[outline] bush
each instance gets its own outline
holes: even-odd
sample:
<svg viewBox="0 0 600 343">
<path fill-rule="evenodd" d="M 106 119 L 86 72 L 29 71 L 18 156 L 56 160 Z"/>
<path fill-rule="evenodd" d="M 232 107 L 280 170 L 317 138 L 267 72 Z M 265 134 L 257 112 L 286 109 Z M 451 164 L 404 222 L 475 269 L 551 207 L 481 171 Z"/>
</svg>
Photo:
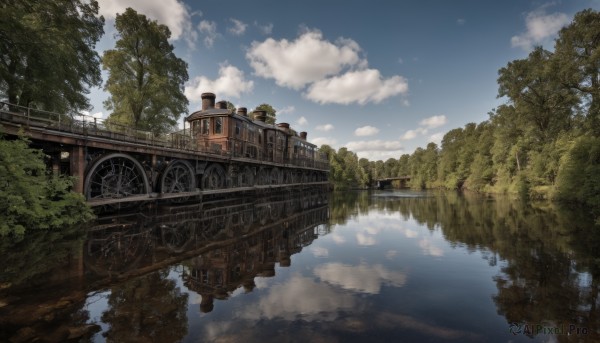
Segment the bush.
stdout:
<svg viewBox="0 0 600 343">
<path fill-rule="evenodd" d="M 23 138 L 11 141 L 0 138 L 0 236 L 15 235 L 23 235 L 27 230 L 44 229 L 55 229 L 70 225 L 76 225 L 87 221 L 93 218 L 93 211 L 86 205 L 83 195 L 70 192 L 74 179 L 70 177 L 49 175 L 46 170 L 43 151 L 29 147 L 29 142 Z"/>
</svg>

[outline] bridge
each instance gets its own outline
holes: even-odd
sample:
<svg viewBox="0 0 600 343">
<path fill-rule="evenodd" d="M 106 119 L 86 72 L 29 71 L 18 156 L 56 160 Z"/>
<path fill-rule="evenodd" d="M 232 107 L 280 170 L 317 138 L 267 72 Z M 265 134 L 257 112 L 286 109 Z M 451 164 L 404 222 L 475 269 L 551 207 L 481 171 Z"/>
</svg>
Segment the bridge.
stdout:
<svg viewBox="0 0 600 343">
<path fill-rule="evenodd" d="M 189 127 L 177 132 L 159 135 L 125 126 L 79 113 L 64 114 L 44 111 L 0 102 L 0 132 L 5 138 L 23 135 L 30 139 L 32 147 L 40 149 L 49 157 L 48 164 L 53 173 L 77 177 L 72 191 L 83 194 L 91 206 L 126 206 L 142 201 L 167 200 L 171 202 L 181 202 L 193 197 L 212 196 L 237 192 L 268 192 L 273 189 L 285 189 L 289 187 L 311 188 L 327 186 L 328 164 L 325 160 L 301 158 L 287 159 L 280 163 L 273 162 L 266 156 L 251 158 L 232 150 L 228 151 L 202 146 L 193 138 Z M 242 141 L 231 138 L 226 141 L 227 146 L 244 145 Z"/>
<path fill-rule="evenodd" d="M 409 182 L 411 178 L 408 174 L 403 176 L 399 176 L 395 177 L 385 178 L 375 180 L 375 184 L 377 189 L 383 189 L 387 186 L 391 186 L 393 181 L 400 181 L 400 188 L 407 188 L 407 182 Z"/>
</svg>

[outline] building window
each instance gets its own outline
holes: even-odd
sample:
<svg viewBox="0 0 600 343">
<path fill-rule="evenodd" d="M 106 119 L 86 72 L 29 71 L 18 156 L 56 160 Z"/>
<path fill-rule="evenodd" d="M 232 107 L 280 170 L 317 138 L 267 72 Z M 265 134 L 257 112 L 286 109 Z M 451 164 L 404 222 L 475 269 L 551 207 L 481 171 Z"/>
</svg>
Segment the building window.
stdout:
<svg viewBox="0 0 600 343">
<path fill-rule="evenodd" d="M 250 127 L 246 126 L 247 128 L 248 136 L 247 141 L 251 143 L 255 143 L 255 132 L 253 127 Z"/>
<path fill-rule="evenodd" d="M 262 144 L 262 141 L 263 131 L 264 130 L 260 129 L 258 131 L 258 143 L 261 144 Z"/>
<path fill-rule="evenodd" d="M 210 119 L 202 119 L 201 128 L 201 133 L 204 135 L 208 135 L 210 131 Z"/>
<path fill-rule="evenodd" d="M 217 117 L 216 119 L 215 117 L 215 129 L 214 133 L 217 134 L 222 134 L 222 129 L 223 124 L 222 119 L 221 117 Z"/>
<path fill-rule="evenodd" d="M 235 128 L 235 135 L 239 137 L 241 133 L 241 125 L 240 123 L 236 121 Z"/>
</svg>

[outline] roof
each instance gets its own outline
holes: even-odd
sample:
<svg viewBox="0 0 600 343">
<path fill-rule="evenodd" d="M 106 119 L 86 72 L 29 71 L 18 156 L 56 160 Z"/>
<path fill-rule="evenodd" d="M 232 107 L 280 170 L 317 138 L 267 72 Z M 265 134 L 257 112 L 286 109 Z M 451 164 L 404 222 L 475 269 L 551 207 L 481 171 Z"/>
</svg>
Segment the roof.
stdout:
<svg viewBox="0 0 600 343">
<path fill-rule="evenodd" d="M 197 111 L 193 113 L 189 116 L 184 119 L 189 122 L 200 118 L 205 116 L 226 115 L 231 115 L 232 111 L 228 109 L 223 109 L 211 108 L 209 109 Z"/>
</svg>

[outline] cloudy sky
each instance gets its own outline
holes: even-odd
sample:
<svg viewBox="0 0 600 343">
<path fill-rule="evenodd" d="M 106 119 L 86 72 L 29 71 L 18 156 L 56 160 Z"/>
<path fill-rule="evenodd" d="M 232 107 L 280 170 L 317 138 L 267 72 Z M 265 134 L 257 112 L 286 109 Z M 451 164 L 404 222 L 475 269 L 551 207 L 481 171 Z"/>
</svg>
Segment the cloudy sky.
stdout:
<svg viewBox="0 0 600 343">
<path fill-rule="evenodd" d="M 299 131 L 308 131 L 308 140 L 318 144 L 329 144 L 337 149 L 344 146 L 371 160 L 396 158 L 432 141 L 439 143 L 444 133 L 451 129 L 487 119 L 487 113 L 505 100 L 497 98 L 497 70 L 512 60 L 525 57 L 535 44 L 551 49 L 558 30 L 569 23 L 576 12 L 586 8 L 600 9 L 599 0 L 580 0 L 545 2 L 516 0 L 494 1 L 379 1 L 327 0 L 283 1 L 99 0 L 100 12 L 106 19 L 105 35 L 96 48 L 100 54 L 114 46 L 114 17 L 129 7 L 170 27 L 177 55 L 188 63 L 189 80 L 184 91 L 190 102 L 190 113 L 200 108 L 200 93 L 215 92 L 218 100 L 226 100 L 250 110 L 262 103 L 271 104 L 277 111 L 278 122 L 287 122 Z M 100 89 L 93 89 L 90 95 L 96 116 L 107 116 L 101 103 L 109 96 Z"/>
</svg>

